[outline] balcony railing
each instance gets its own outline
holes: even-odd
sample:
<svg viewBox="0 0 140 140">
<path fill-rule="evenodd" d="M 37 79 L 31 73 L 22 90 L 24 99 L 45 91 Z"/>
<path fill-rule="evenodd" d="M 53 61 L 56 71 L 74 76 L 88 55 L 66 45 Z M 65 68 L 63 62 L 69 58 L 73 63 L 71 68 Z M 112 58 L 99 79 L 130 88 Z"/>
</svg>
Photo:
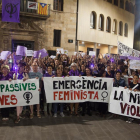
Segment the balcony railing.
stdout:
<svg viewBox="0 0 140 140">
<path fill-rule="evenodd" d="M 47 8 L 48 12 L 48 15 L 42 15 L 38 13 L 38 10 L 36 10 L 28 9 L 28 1 L 35 1 L 33 0 L 20 0 L 20 16 L 29 17 L 41 19 L 48 19 L 46 18 L 50 17 L 50 4 L 48 4 L 48 10 Z M 2 0 L 0 0 L 0 12 L 2 12 Z"/>
</svg>

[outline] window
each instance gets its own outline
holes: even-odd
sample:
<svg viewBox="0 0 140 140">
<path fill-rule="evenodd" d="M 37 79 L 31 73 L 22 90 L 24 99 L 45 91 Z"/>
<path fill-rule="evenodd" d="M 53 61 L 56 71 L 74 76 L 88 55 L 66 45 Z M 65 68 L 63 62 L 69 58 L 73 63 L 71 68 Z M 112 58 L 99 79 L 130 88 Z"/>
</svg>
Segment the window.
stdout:
<svg viewBox="0 0 140 140">
<path fill-rule="evenodd" d="M 125 10 L 128 11 L 129 11 L 129 3 L 130 2 L 126 1 L 125 6 Z"/>
<path fill-rule="evenodd" d="M 90 28 L 96 29 L 96 13 L 95 12 L 91 12 L 90 19 Z"/>
<path fill-rule="evenodd" d="M 118 0 L 114 0 L 114 5 L 118 6 Z"/>
<path fill-rule="evenodd" d="M 120 8 L 124 9 L 124 0 L 120 0 Z"/>
<path fill-rule="evenodd" d="M 125 23 L 125 27 L 124 34 L 125 37 L 128 37 L 128 25 L 129 24 Z"/>
<path fill-rule="evenodd" d="M 53 5 L 54 3 L 53 8 L 54 10 L 63 11 L 63 0 L 54 0 L 54 1 Z"/>
<path fill-rule="evenodd" d="M 112 0 L 107 0 L 107 2 L 112 3 Z"/>
<path fill-rule="evenodd" d="M 101 13 L 99 19 L 99 30 L 103 31 L 104 29 L 104 17 Z"/>
<path fill-rule="evenodd" d="M 54 35 L 53 46 L 58 47 L 60 47 L 61 39 L 61 30 L 54 30 Z"/>
<path fill-rule="evenodd" d="M 113 30 L 112 30 L 114 34 L 117 34 L 117 21 L 118 20 L 114 19 L 113 24 Z"/>
<path fill-rule="evenodd" d="M 134 13 L 134 7 L 132 3 L 130 1 L 129 6 L 129 13 L 130 11 L 133 15 Z"/>
<path fill-rule="evenodd" d="M 119 23 L 119 35 L 122 36 L 123 34 L 123 22 L 121 20 Z"/>
<path fill-rule="evenodd" d="M 109 17 L 107 17 L 106 26 L 106 31 L 109 32 L 110 32 L 111 28 L 111 18 Z"/>
</svg>

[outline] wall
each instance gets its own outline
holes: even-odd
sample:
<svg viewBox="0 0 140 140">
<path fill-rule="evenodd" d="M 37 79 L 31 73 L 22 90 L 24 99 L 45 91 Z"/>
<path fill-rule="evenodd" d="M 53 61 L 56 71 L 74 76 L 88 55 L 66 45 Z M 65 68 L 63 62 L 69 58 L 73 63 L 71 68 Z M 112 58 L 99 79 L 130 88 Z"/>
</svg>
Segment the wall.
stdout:
<svg viewBox="0 0 140 140">
<path fill-rule="evenodd" d="M 108 2 L 101 0 L 80 0 L 79 3 L 78 28 L 78 40 L 86 41 L 90 42 L 94 42 L 102 44 L 112 45 L 113 46 L 117 46 L 117 41 L 120 41 L 125 44 L 132 48 L 133 48 L 134 29 L 134 14 L 132 14 Z M 123 36 L 119 36 L 118 33 L 118 29 L 117 30 L 117 35 L 113 34 L 111 31 L 111 33 L 107 33 L 106 30 L 106 18 L 109 16 L 111 19 L 111 30 L 112 32 L 112 24 L 114 19 L 117 19 L 117 26 L 120 20 L 121 21 L 123 22 L 123 26 L 126 23 L 128 23 L 128 27 L 129 29 L 128 33 L 128 37 L 124 37 L 124 29 L 123 32 Z M 97 15 L 96 25 L 96 29 L 90 29 L 90 15 L 92 11 L 95 11 Z M 104 15 L 104 31 L 99 31 L 98 28 L 99 15 L 102 14 Z M 118 28 L 118 25 L 117 27 Z"/>
<path fill-rule="evenodd" d="M 64 2 L 63 11 L 57 11 L 53 10 L 53 0 L 38 0 L 38 2 L 43 2 L 49 4 L 51 4 L 51 8 L 50 17 L 45 21 L 40 22 L 40 27 L 43 29 L 44 33 L 43 38 L 44 42 L 42 44 L 41 48 L 45 48 L 44 47 L 48 50 L 55 50 L 58 48 L 54 47 L 53 46 L 53 33 L 54 29 L 62 30 L 61 31 L 61 47 L 59 48 L 64 48 L 64 49 L 69 51 L 69 55 L 72 55 L 75 50 L 75 46 L 76 30 L 76 16 L 77 4 L 77 0 L 64 0 Z M 73 41 L 73 43 L 68 43 L 68 39 L 72 39 Z"/>
</svg>

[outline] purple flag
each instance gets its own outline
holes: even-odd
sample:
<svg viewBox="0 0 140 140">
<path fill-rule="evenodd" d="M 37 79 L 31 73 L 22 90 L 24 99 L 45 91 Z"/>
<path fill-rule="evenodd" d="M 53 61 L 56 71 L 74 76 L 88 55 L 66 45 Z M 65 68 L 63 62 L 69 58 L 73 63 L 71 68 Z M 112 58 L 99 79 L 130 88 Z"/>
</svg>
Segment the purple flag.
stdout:
<svg viewBox="0 0 140 140">
<path fill-rule="evenodd" d="M 20 0 L 2 0 L 2 21 L 7 22 L 15 22 L 19 23 L 20 21 Z"/>
<path fill-rule="evenodd" d="M 38 53 L 38 51 L 34 51 L 34 58 L 38 58 L 39 51 Z"/>
<path fill-rule="evenodd" d="M 1 58 L 2 60 L 6 60 L 7 58 L 11 53 L 10 51 L 2 51 L 1 54 Z"/>
<path fill-rule="evenodd" d="M 48 56 L 48 54 L 46 50 L 44 49 L 40 50 L 39 51 L 39 55 L 42 55 L 39 57 L 43 58 L 47 56 Z"/>
<path fill-rule="evenodd" d="M 27 51 L 27 47 L 21 46 L 17 46 L 16 55 L 26 56 Z"/>
</svg>

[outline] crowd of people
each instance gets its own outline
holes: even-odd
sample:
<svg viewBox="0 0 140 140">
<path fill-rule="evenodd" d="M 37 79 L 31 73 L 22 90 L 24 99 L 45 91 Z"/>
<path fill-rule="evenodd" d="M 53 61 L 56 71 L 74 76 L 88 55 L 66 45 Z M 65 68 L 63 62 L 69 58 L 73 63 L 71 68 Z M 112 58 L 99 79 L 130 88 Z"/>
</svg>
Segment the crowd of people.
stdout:
<svg viewBox="0 0 140 140">
<path fill-rule="evenodd" d="M 0 109 L 3 122 L 9 120 L 9 114 L 16 110 L 16 118 L 15 123 L 19 123 L 21 119 L 25 117 L 24 112 L 28 110 L 30 114 L 28 118 L 32 119 L 36 113 L 39 119 L 42 115 L 49 116 L 57 117 L 57 112 L 60 111 L 60 116 L 65 117 L 64 113 L 68 113 L 70 116 L 74 115 L 78 117 L 80 115 L 85 116 L 83 115 L 87 114 L 91 117 L 93 112 L 102 117 L 105 117 L 108 112 L 108 103 L 83 102 L 85 103 L 72 103 L 68 104 L 60 103 L 47 103 L 46 100 L 44 88 L 43 77 L 50 77 L 54 78 L 54 77 L 77 76 L 83 76 L 94 77 L 113 78 L 114 80 L 113 86 L 118 87 L 120 86 L 125 88 L 129 88 L 130 90 L 137 85 L 139 85 L 133 91 L 140 91 L 140 86 L 138 82 L 139 78 L 140 70 L 129 70 L 129 59 L 124 60 L 120 59 L 119 55 L 111 56 L 113 55 L 108 55 L 104 56 L 100 53 L 98 57 L 94 56 L 85 55 L 83 56 L 79 53 L 70 57 L 60 53 L 55 56 L 57 57 L 53 59 L 49 56 L 43 58 L 25 57 L 21 60 L 15 60 L 13 56 L 14 54 L 9 55 L 6 60 L 0 60 L 0 81 L 9 80 L 10 83 L 13 80 L 22 79 L 24 82 L 28 79 L 32 79 L 34 78 L 39 79 L 39 84 L 40 88 L 39 90 L 40 100 L 40 104 L 36 105 L 27 106 L 25 107 L 19 106 L 15 108 L 2 108 Z M 126 76 L 133 76 L 133 82 L 128 85 L 124 82 L 126 81 L 122 78 Z M 132 124 L 133 118 L 128 118 L 127 122 Z"/>
</svg>

